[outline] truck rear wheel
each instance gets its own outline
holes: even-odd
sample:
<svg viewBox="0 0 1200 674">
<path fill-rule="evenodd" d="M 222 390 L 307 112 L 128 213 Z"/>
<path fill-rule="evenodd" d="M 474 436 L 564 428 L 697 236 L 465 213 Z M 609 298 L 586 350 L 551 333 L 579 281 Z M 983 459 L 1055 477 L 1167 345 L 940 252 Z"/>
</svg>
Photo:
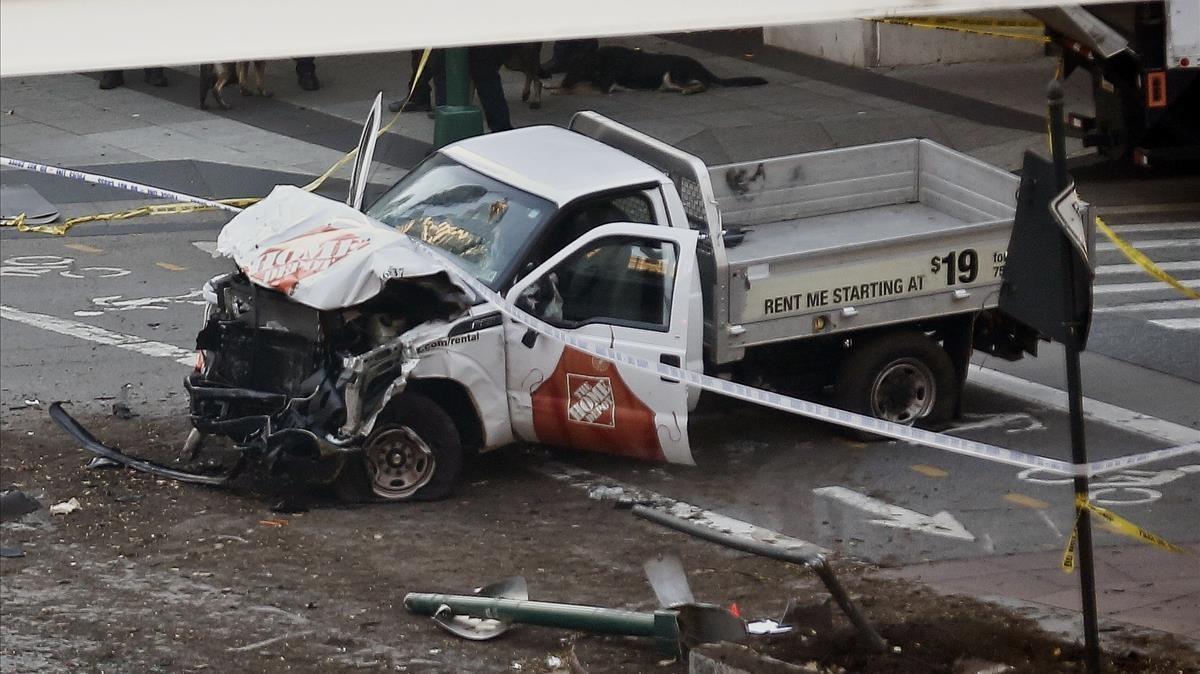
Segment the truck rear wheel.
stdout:
<svg viewBox="0 0 1200 674">
<path fill-rule="evenodd" d="M 339 497 L 352 502 L 375 501 L 426 501 L 444 498 L 452 493 L 462 468 L 463 456 L 461 440 L 454 422 L 442 408 L 426 397 L 416 394 L 406 394 L 389 404 L 365 442 L 361 452 L 348 458 L 334 485 Z"/>
<path fill-rule="evenodd" d="M 901 424 L 927 426 L 943 423 L 952 417 L 957 404 L 958 392 L 957 378 L 952 360 L 945 350 L 920 332 L 902 332 L 882 335 L 855 347 L 841 364 L 834 387 L 834 400 L 837 405 L 848 410 Z M 875 439 L 874 435 L 855 433 L 856 438 Z"/>
</svg>

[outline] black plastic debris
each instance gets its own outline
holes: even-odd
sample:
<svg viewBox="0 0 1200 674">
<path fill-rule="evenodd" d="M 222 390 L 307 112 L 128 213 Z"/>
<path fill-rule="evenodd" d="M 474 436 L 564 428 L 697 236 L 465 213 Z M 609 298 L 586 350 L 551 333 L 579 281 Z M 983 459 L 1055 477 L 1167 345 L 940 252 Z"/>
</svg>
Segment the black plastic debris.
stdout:
<svg viewBox="0 0 1200 674">
<path fill-rule="evenodd" d="M 17 489 L 9 489 L 0 492 L 0 521 L 7 521 L 16 519 L 41 508 L 41 503 Z"/>
</svg>

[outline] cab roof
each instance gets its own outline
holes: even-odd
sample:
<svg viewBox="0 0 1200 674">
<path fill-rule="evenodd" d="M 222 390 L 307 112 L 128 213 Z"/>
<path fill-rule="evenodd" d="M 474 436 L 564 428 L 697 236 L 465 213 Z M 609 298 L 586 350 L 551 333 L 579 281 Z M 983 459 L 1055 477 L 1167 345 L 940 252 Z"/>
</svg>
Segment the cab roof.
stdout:
<svg viewBox="0 0 1200 674">
<path fill-rule="evenodd" d="M 633 185 L 663 182 L 664 174 L 638 159 L 589 137 L 560 127 L 543 125 L 527 127 L 470 138 L 446 146 L 441 153 L 492 178 L 547 199 L 561 206 L 585 195 Z"/>
</svg>

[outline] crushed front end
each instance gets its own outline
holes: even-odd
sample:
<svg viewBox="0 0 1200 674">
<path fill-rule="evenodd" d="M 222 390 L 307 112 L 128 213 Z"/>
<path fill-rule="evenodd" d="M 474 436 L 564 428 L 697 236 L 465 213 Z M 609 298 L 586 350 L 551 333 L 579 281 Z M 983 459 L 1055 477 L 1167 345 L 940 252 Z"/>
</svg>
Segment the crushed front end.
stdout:
<svg viewBox="0 0 1200 674">
<path fill-rule="evenodd" d="M 415 349 L 402 336 L 418 325 L 457 314 L 466 307 L 461 295 L 446 293 L 444 285 L 418 279 L 395 280 L 384 283 L 380 292 L 366 301 L 351 307 L 321 310 L 296 302 L 284 292 L 256 284 L 241 271 L 218 276 L 205 285 L 206 311 L 204 325 L 197 338 L 198 360 L 196 369 L 186 378 L 192 424 L 201 434 L 227 437 L 247 454 L 305 481 L 328 482 L 335 478 L 348 454 L 359 450 L 381 411 L 405 386 L 407 376 L 417 361 Z"/>
</svg>

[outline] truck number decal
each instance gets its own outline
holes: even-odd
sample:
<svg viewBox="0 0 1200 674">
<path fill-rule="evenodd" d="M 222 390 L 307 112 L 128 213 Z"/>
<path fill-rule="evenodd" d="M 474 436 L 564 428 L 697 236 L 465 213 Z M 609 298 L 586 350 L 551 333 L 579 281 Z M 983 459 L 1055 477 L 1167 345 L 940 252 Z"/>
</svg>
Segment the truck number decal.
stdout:
<svg viewBox="0 0 1200 674">
<path fill-rule="evenodd" d="M 947 286 L 953 286 L 956 282 L 971 283 L 978 277 L 978 253 L 973 249 L 968 248 L 960 252 L 952 251 L 942 257 L 932 257 L 929 270 L 935 274 L 945 269 Z"/>
</svg>

